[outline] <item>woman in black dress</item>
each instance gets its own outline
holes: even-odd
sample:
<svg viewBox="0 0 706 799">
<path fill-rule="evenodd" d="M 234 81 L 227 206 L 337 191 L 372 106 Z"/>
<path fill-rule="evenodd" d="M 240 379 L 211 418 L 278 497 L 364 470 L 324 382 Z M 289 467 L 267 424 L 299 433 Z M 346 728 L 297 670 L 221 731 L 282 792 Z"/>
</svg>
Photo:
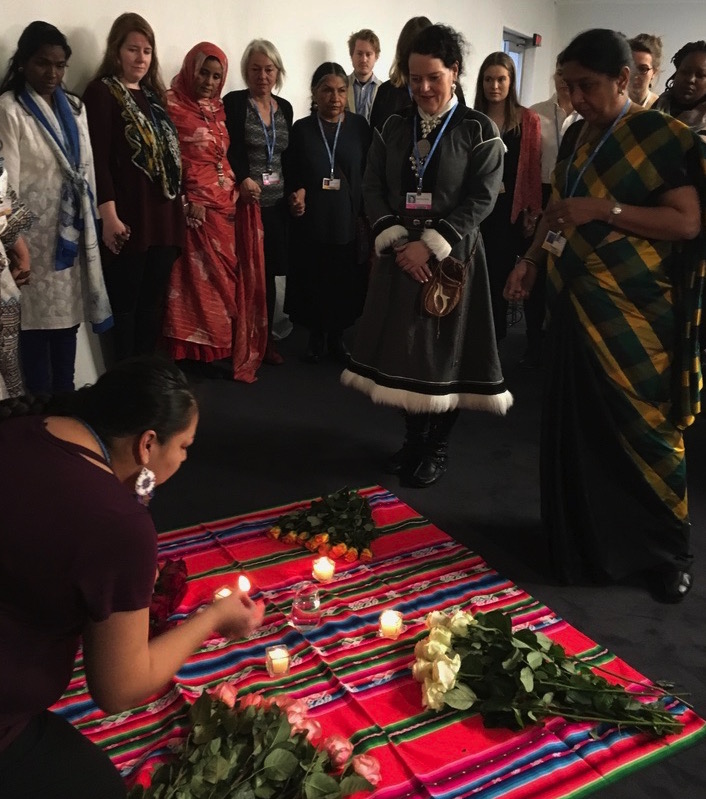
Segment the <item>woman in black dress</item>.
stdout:
<svg viewBox="0 0 706 799">
<path fill-rule="evenodd" d="M 348 355 L 342 334 L 360 315 L 365 295 L 367 251 L 358 247 L 356 234 L 362 214 L 362 178 L 371 135 L 368 124 L 364 117 L 346 111 L 348 79 L 344 69 L 337 63 L 324 63 L 317 68 L 312 79 L 312 110 L 310 115 L 294 123 L 284 161 L 287 198 L 293 218 L 291 257 L 285 309 L 294 323 L 305 326 L 311 332 L 305 359 L 317 364 L 327 345 L 330 354 L 344 362 Z"/>
</svg>

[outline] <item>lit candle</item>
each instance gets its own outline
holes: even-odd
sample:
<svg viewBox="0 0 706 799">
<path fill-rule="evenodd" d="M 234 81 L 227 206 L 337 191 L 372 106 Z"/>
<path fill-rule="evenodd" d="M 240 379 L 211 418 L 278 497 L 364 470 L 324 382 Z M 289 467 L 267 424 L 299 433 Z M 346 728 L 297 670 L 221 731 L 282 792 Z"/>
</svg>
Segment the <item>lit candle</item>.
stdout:
<svg viewBox="0 0 706 799">
<path fill-rule="evenodd" d="M 282 676 L 289 673 L 290 662 L 290 658 L 288 650 L 286 646 L 278 646 L 274 647 L 270 647 L 266 649 L 266 664 L 269 676 Z"/>
<path fill-rule="evenodd" d="M 251 588 L 251 583 L 248 577 L 243 574 L 241 574 L 238 578 L 237 584 L 240 591 L 247 594 Z"/>
<path fill-rule="evenodd" d="M 324 556 L 314 560 L 312 572 L 313 576 L 320 582 L 325 583 L 330 581 L 333 576 L 335 568 L 335 562 L 328 557 Z"/>
<path fill-rule="evenodd" d="M 399 611 L 393 610 L 384 610 L 380 616 L 380 635 L 389 638 L 396 639 L 402 631 L 403 621 L 402 615 Z"/>
<path fill-rule="evenodd" d="M 215 598 L 222 599 L 227 597 L 232 594 L 232 590 L 228 587 L 224 587 L 215 592 Z"/>
</svg>

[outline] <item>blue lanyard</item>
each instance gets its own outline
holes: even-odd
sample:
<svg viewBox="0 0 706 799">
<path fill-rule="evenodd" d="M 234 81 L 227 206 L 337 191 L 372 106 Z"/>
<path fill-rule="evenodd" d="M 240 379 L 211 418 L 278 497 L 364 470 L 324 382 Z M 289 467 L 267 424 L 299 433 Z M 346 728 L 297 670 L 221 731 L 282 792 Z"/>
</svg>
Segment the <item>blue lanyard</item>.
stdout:
<svg viewBox="0 0 706 799">
<path fill-rule="evenodd" d="M 338 121 L 332 149 L 329 145 L 322 124 L 321 119 L 317 114 L 317 119 L 322 138 L 324 142 L 329 157 L 330 167 L 330 176 L 332 180 L 334 177 L 334 170 L 335 154 L 342 121 L 343 119 L 343 114 L 341 114 Z"/>
<path fill-rule="evenodd" d="M 257 105 L 254 101 L 250 104 L 254 107 L 260 121 L 265 139 L 267 154 L 267 171 L 271 173 L 272 169 L 271 169 L 273 160 L 276 141 L 276 132 L 275 113 L 274 102 L 270 100 L 271 119 L 272 135 L 271 140 L 268 131 Z"/>
<path fill-rule="evenodd" d="M 554 112 L 554 119 L 556 140 L 557 152 L 561 142 L 561 136 L 560 127 L 558 121 L 558 107 L 559 106 L 555 105 Z"/>
<path fill-rule="evenodd" d="M 418 137 L 417 132 L 417 116 L 415 113 L 414 122 L 414 143 L 413 148 L 417 169 L 417 175 L 418 179 L 417 186 L 417 192 L 421 194 L 423 181 L 423 177 L 427 167 L 439 143 L 455 109 L 453 107 L 447 114 L 446 118 L 435 140 L 427 157 L 422 161 L 418 150 L 417 141 Z"/>
<path fill-rule="evenodd" d="M 75 417 L 93 436 L 96 440 L 102 452 L 104 458 L 108 465 L 112 466 L 111 457 L 105 444 L 103 441 L 91 425 L 84 420 L 77 417 Z"/>
<path fill-rule="evenodd" d="M 571 165 L 575 158 L 578 147 L 578 137 L 574 146 L 570 162 L 567 166 L 565 181 L 565 198 L 572 198 L 575 192 L 581 179 L 603 145 L 613 132 L 619 122 L 627 112 L 630 105 L 630 99 L 627 98 L 621 111 L 610 127 L 604 134 L 600 141 L 591 153 L 577 175 L 571 192 L 569 192 L 569 174 Z"/>
</svg>

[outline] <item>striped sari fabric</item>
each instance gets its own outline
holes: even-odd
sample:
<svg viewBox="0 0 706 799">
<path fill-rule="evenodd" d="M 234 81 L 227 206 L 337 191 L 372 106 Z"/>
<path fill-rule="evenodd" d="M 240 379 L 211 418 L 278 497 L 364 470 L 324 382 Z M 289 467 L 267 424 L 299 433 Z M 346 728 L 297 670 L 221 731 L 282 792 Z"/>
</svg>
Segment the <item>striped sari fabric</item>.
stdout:
<svg viewBox="0 0 706 799">
<path fill-rule="evenodd" d="M 241 695 L 252 692 L 285 693 L 308 701 L 311 716 L 321 723 L 324 735 L 336 732 L 351 738 L 357 754 L 373 754 L 381 763 L 383 781 L 374 795 L 386 799 L 467 796 L 510 799 L 568 797 L 606 778 L 614 778 L 675 751 L 706 734 L 706 723 L 676 699 L 668 707 L 685 725 L 680 735 L 658 740 L 633 731 L 604 727 L 592 738 L 589 724 L 556 719 L 520 732 L 484 729 L 479 717 L 447 708 L 439 713 L 422 709 L 420 685 L 411 676 L 415 643 L 427 633 L 424 621 L 429 610 L 499 609 L 511 615 L 516 628 L 539 629 L 593 666 L 605 666 L 629 685 L 644 680 L 637 672 L 575 629 L 381 487 L 364 489 L 382 536 L 374 541 L 372 562 L 348 564 L 338 561 L 333 581 L 321 587 L 323 620 L 307 637 L 287 624 L 295 587 L 311 577 L 312 553 L 270 539 L 264 534 L 282 513 L 301 508 L 301 503 L 160 535 L 160 558 L 184 558 L 189 570 L 189 589 L 178 615 L 191 613 L 244 571 L 267 604 L 264 625 L 249 639 L 235 642 L 213 637 L 190 659 L 163 693 L 133 711 L 109 717 L 102 715 L 87 693 L 80 654 L 69 689 L 55 708 L 104 749 L 129 782 L 147 782 L 152 768 L 186 737 L 186 710 L 204 688 L 233 679 Z M 283 642 L 293 655 L 290 675 L 269 679 L 265 665 L 265 648 Z M 396 641 L 378 637 L 379 614 L 388 607 L 402 611 L 406 628 Z"/>
<path fill-rule="evenodd" d="M 700 410 L 702 379 L 698 332 L 706 264 L 706 240 L 703 232 L 696 240 L 674 243 L 628 235 L 599 220 L 566 231 L 567 244 L 561 257 L 548 259 L 547 302 L 550 314 L 554 303 L 569 300 L 587 348 L 596 356 L 604 393 L 622 437 L 621 443 L 651 487 L 678 520 L 687 520 L 686 481 L 682 432 Z M 553 197 L 565 196 L 607 198 L 626 205 L 656 206 L 661 192 L 689 184 L 696 186 L 702 209 L 706 209 L 706 145 L 683 124 L 656 111 L 639 111 L 623 117 L 612 134 L 594 155 L 595 140 L 580 145 L 573 156 L 560 160 L 555 171 Z"/>
</svg>

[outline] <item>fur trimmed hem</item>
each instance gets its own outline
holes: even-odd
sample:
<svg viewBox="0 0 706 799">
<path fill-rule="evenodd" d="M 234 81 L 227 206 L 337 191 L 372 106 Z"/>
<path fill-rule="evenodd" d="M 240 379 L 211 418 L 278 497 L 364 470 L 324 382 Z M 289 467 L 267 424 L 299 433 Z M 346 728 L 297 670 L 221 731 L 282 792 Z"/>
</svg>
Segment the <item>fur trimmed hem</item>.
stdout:
<svg viewBox="0 0 706 799">
<path fill-rule="evenodd" d="M 486 411 L 500 415 L 505 415 L 513 403 L 513 397 L 509 391 L 491 395 L 464 393 L 452 393 L 444 395 L 429 395 L 407 390 L 382 386 L 367 378 L 346 369 L 341 375 L 341 383 L 365 394 L 375 403 L 400 408 L 410 413 L 443 413 L 457 408 L 461 409 Z"/>
<path fill-rule="evenodd" d="M 392 225 L 381 232 L 375 239 L 375 251 L 378 256 L 387 249 L 399 241 L 404 238 L 408 238 L 408 232 L 405 227 L 398 225 Z"/>
<path fill-rule="evenodd" d="M 422 234 L 421 239 L 431 251 L 436 258 L 440 261 L 449 256 L 452 248 L 448 241 L 437 231 L 432 229 L 427 229 Z"/>
</svg>

